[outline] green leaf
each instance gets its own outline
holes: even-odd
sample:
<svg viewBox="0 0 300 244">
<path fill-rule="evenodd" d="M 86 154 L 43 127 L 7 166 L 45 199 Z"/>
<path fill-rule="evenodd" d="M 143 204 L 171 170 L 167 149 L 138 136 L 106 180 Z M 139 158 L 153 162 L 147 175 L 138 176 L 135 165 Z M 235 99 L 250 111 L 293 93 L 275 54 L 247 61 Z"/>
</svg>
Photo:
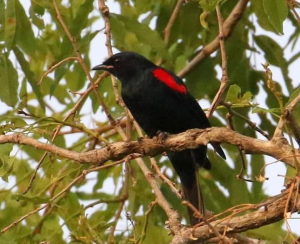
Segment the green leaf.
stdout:
<svg viewBox="0 0 300 244">
<path fill-rule="evenodd" d="M 159 53 L 163 56 L 166 56 L 165 44 L 160 35 L 156 31 L 151 29 L 148 25 L 143 24 L 134 19 L 129 18 L 121 15 L 115 14 L 111 14 L 110 17 L 112 27 L 112 31 L 113 37 L 118 48 L 122 49 L 140 51 L 138 52 L 146 54 L 145 47 L 150 48 L 154 51 Z"/>
<path fill-rule="evenodd" d="M 66 196 L 59 201 L 59 204 L 57 212 L 64 221 L 67 221 L 67 227 L 73 229 L 71 228 L 76 228 L 78 225 L 76 218 L 74 218 L 70 219 L 71 215 L 72 217 L 76 211 L 78 211 L 82 210 L 79 200 L 76 194 L 71 192 L 69 192 Z M 80 212 L 77 213 L 80 214 Z"/>
<path fill-rule="evenodd" d="M 205 11 L 210 11 L 208 12 L 214 11 L 216 7 L 219 2 L 219 0 L 200 0 L 199 3 L 201 8 Z"/>
<path fill-rule="evenodd" d="M 12 151 L 13 147 L 12 144 L 1 144 L 0 147 L 0 156 L 5 155 L 9 156 L 11 151 Z"/>
<path fill-rule="evenodd" d="M 76 0 L 78 1 L 74 1 L 70 7 L 71 7 L 73 15 L 76 16 L 79 9 L 80 9 L 81 5 L 82 5 L 87 1 L 83 0 Z"/>
<path fill-rule="evenodd" d="M 200 18 L 200 24 L 201 24 L 203 28 L 208 29 L 208 22 L 206 20 L 207 15 L 208 17 L 209 12 L 207 11 L 203 11 L 205 12 L 201 13 Z"/>
<path fill-rule="evenodd" d="M 9 51 L 12 49 L 14 44 L 16 31 L 16 21 L 17 23 L 16 15 L 16 11 L 15 0 L 10 0 L 8 1 L 7 2 L 7 6 L 5 12 L 5 31 L 4 35 L 5 41 L 6 46 Z"/>
<path fill-rule="evenodd" d="M 155 210 L 152 210 L 148 217 L 148 222 L 147 227 L 145 231 L 147 233 L 143 233 L 143 225 L 140 224 L 136 225 L 135 228 L 137 232 L 143 234 L 145 239 L 138 243 L 148 244 L 152 244 L 154 243 L 156 244 L 160 244 L 171 243 L 172 239 L 172 236 L 170 236 L 167 229 L 162 226 L 158 226 L 156 223 L 156 217 Z M 139 221 L 140 222 L 144 223 L 146 219 L 145 218 L 144 216 L 142 217 L 137 218 L 139 224 Z"/>
<path fill-rule="evenodd" d="M 250 103 L 252 99 L 253 95 L 250 91 L 248 91 L 245 93 L 244 94 L 240 100 L 240 103 Z"/>
<path fill-rule="evenodd" d="M 257 45 L 264 51 L 266 60 L 271 64 L 279 67 L 282 68 L 285 66 L 286 62 L 284 58 L 284 55 L 283 50 L 280 46 L 279 44 L 269 37 L 264 35 L 260 35 L 258 36 L 254 36 L 254 39 Z"/>
<path fill-rule="evenodd" d="M 17 23 L 16 28 L 16 44 L 18 44 L 25 53 L 31 55 L 29 56 L 33 56 L 35 52 L 35 39 L 31 24 L 28 17 L 27 16 L 23 7 L 20 3 L 19 0 L 15 0 L 16 14 Z"/>
<path fill-rule="evenodd" d="M 188 88 L 191 92 L 196 98 L 202 98 L 208 95 L 210 99 L 214 97 L 216 92 L 216 88 L 219 84 L 219 80 L 216 79 L 216 71 L 214 67 L 215 65 L 215 61 L 211 58 L 206 58 L 196 66 L 194 70 L 187 74 L 186 79 L 186 84 Z M 207 84 L 208 80 L 210 85 L 208 87 Z M 205 89 L 202 88 L 205 87 Z"/>
<path fill-rule="evenodd" d="M 77 16 L 71 21 L 70 31 L 72 34 L 74 36 L 78 38 L 78 35 L 80 35 L 82 30 L 88 23 L 88 16 L 92 10 L 93 8 L 93 2 L 95 1 L 91 0 L 79 1 L 77 0 L 76 3 L 76 10 L 75 7 L 75 0 L 72 4 L 73 8 L 72 9 L 74 12 L 74 16 Z"/>
<path fill-rule="evenodd" d="M 236 86 L 235 84 L 230 86 L 226 96 L 225 102 L 228 102 L 235 103 L 239 102 L 239 97 L 241 93 L 241 89 L 237 84 Z"/>
<path fill-rule="evenodd" d="M 10 152 L 11 152 L 13 148 L 12 144 L 2 144 L 4 145 L 0 145 L 0 177 L 6 182 L 8 182 L 8 177 L 10 174 L 13 168 L 14 160 L 14 158 L 10 157 Z"/>
<path fill-rule="evenodd" d="M 263 6 L 263 1 L 261 0 L 251 0 L 251 7 L 252 7 L 255 14 L 258 19 L 258 24 L 264 29 L 268 31 L 271 31 L 275 33 L 279 33 L 278 32 L 271 24 L 266 13 L 265 12 Z"/>
<path fill-rule="evenodd" d="M 30 197 L 19 194 L 14 194 L 16 195 L 12 195 L 11 198 L 13 200 L 19 201 L 22 200 L 27 202 L 31 202 L 35 204 L 40 204 L 49 203 L 49 199 L 51 198 L 47 197 L 37 197 L 39 196 Z"/>
<path fill-rule="evenodd" d="M 263 0 L 263 6 L 265 13 L 266 13 L 271 24 L 280 34 L 283 34 L 283 21 L 287 18 L 288 12 L 287 0 Z"/>
<path fill-rule="evenodd" d="M 290 104 L 296 97 L 300 95 L 300 87 L 299 87 L 295 90 L 294 90 L 289 99 L 286 105 L 286 106 Z"/>
<path fill-rule="evenodd" d="M 8 182 L 8 177 L 10 174 L 13 168 L 14 160 L 14 158 L 10 157 L 10 153 L 12 150 L 13 149 L 13 145 L 11 144 L 4 144 L 0 145 L 0 177 L 6 182 Z"/>
<path fill-rule="evenodd" d="M 0 54 L 0 79 L 1 83 L 0 96 L 0 100 L 7 104 L 7 105 L 11 107 L 15 107 L 18 101 L 18 93 L 17 95 L 18 87 L 18 77 L 17 72 L 13 66 L 11 62 L 7 57 L 7 56 L 2 54 L 1 56 Z"/>
<path fill-rule="evenodd" d="M 11 158 L 7 157 L 6 157 L 2 156 L 4 157 L 0 157 L 0 176 L 2 180 L 8 183 L 9 182 L 8 177 L 10 174 L 13 168 L 13 164 L 14 162 Z"/>
<path fill-rule="evenodd" d="M 4 25 L 5 21 L 5 11 L 6 13 L 5 8 L 4 0 L 0 0 L 0 32 L 4 31 L 2 29 Z"/>
<path fill-rule="evenodd" d="M 27 125 L 26 121 L 19 117 L 11 117 L 10 121 L 15 127 L 20 128 L 18 127 L 23 127 Z"/>
<path fill-rule="evenodd" d="M 249 164 L 250 165 L 246 167 L 251 167 L 251 177 L 254 181 L 255 177 L 259 177 L 260 173 L 261 173 L 261 169 L 265 164 L 265 159 L 263 155 L 257 155 L 259 154 L 255 155 L 251 155 L 251 158 Z M 257 182 L 253 182 L 251 189 L 251 201 L 252 203 L 256 203 L 262 201 L 263 201 L 263 199 L 267 197 L 265 193 L 264 194 L 263 183 Z"/>
<path fill-rule="evenodd" d="M 33 4 L 35 8 L 35 9 L 39 9 L 35 11 L 37 11 L 40 14 L 42 15 L 45 10 L 46 9 L 50 10 L 54 12 L 55 12 L 55 10 L 52 2 L 51 2 L 47 0 L 32 0 Z M 59 6 L 59 11 L 61 11 L 61 7 L 59 4 L 58 8 Z"/>
<path fill-rule="evenodd" d="M 299 125 L 300 123 L 300 103 L 297 103 L 295 107 L 294 107 L 292 112 L 295 117 L 297 122 L 298 122 Z M 291 95 L 286 106 L 290 104 L 296 97 L 300 95 L 300 87 L 298 87 Z"/>
<path fill-rule="evenodd" d="M 273 114 L 277 114 L 279 115 L 281 113 L 280 108 L 264 109 L 265 108 L 255 107 L 257 108 L 253 108 L 252 113 L 266 114 L 269 113 Z"/>
<path fill-rule="evenodd" d="M 42 111 L 45 111 L 45 104 L 43 98 L 43 96 L 40 90 L 40 88 L 37 84 L 37 80 L 35 78 L 34 74 L 30 69 L 29 63 L 25 58 L 24 54 L 22 53 L 18 47 L 15 47 L 13 51 L 21 67 L 22 71 L 23 71 L 35 94 L 39 103 L 39 107 L 40 107 Z"/>
<path fill-rule="evenodd" d="M 288 243 L 292 243 L 293 241 L 288 239 L 292 238 L 287 234 L 287 232 L 282 229 L 282 225 L 283 225 L 282 221 L 279 221 L 279 222 L 264 226 L 257 229 L 247 231 L 247 236 L 252 238 L 264 240 L 270 240 L 265 242 L 268 243 L 284 243 L 284 240 L 288 240 Z"/>
<path fill-rule="evenodd" d="M 61 228 L 60 221 L 60 219 L 58 215 L 51 214 L 46 217 L 43 222 L 43 227 L 41 231 L 40 237 L 40 241 L 48 240 L 46 241 L 49 243 L 65 243 L 65 241 L 63 239 L 63 228 Z"/>
<path fill-rule="evenodd" d="M 39 30 L 43 30 L 45 29 L 45 25 L 44 21 L 42 17 L 44 13 L 45 9 L 43 8 L 42 8 L 33 2 L 29 10 L 30 17 L 32 21 L 32 25 L 33 23 Z"/>
</svg>

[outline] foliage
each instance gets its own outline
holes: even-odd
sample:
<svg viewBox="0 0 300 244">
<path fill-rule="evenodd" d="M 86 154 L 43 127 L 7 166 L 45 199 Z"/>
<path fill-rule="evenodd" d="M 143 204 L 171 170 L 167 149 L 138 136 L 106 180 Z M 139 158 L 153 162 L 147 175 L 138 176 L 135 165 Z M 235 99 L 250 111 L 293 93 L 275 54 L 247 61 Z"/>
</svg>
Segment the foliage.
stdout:
<svg viewBox="0 0 300 244">
<path fill-rule="evenodd" d="M 41 141 L 78 152 L 102 147 L 105 143 L 100 141 L 105 137 L 111 143 L 122 139 L 103 112 L 102 99 L 113 118 L 119 121 L 126 115 L 123 108 L 115 102 L 115 95 L 109 77 L 102 80 L 98 86 L 98 96 L 92 91 L 69 117 L 68 114 L 76 105 L 81 96 L 73 92 L 86 91 L 88 78 L 77 58 L 69 59 L 69 57 L 77 57 L 77 53 L 58 19 L 53 1 L 41 0 L 22 1 L 18 0 L 0 0 L 0 94 L 1 106 L 0 129 L 2 134 L 22 133 Z M 103 243 L 109 239 L 112 226 L 117 226 L 114 236 L 115 243 L 168 243 L 171 239 L 165 226 L 166 215 L 159 206 L 148 207 L 155 200 L 152 190 L 136 163 L 132 162 L 123 164 L 93 172 L 75 183 L 42 212 L 28 216 L 21 224 L 0 235 L 0 243 L 39 243 L 44 240 L 53 243 L 66 243 L 71 240 L 75 243 Z M 225 41 L 230 85 L 223 97 L 225 102 L 233 104 L 231 108 L 248 120 L 253 121 L 270 136 L 274 133 L 279 117 L 290 98 L 299 95 L 299 80 L 294 80 L 290 68 L 299 63 L 299 23 L 285 0 L 251 0 L 229 38 Z M 182 5 L 170 33 L 170 38 L 166 42 L 164 30 L 175 7 L 176 0 L 157 1 L 116 0 L 114 4 L 120 7 L 120 13 L 109 14 L 114 48 L 119 50 L 136 51 L 155 62 L 162 62 L 162 66 L 179 73 L 199 51 L 219 35 L 218 22 L 215 9 L 219 3 L 224 19 L 228 16 L 238 1 L 224 1 L 214 0 L 188 1 Z M 0 172 L 1 182 L 0 199 L 1 203 L 0 222 L 1 229 L 51 200 L 55 195 L 62 191 L 88 167 L 49 153 L 42 159 L 44 152 L 25 145 L 0 144 Z M 217 213 L 236 205 L 246 203 L 258 203 L 268 196 L 263 183 L 255 180 L 267 160 L 261 155 L 247 156 L 247 169 L 243 177 L 255 181 L 250 183 L 236 178 L 242 167 L 242 160 L 236 147 L 224 145 L 228 158 L 227 163 L 209 150 L 209 156 L 214 165 L 211 171 L 200 171 L 200 180 L 208 209 Z M 94 38 L 103 35 L 104 21 L 97 9 L 97 1 L 88 0 L 66 1 L 57 0 L 58 10 L 75 41 L 88 69 L 100 62 L 107 56 L 105 45 L 96 44 L 97 60 L 91 60 L 91 44 Z M 185 75 L 184 81 L 194 96 L 210 103 L 219 89 L 220 71 L 222 62 L 219 50 L 204 59 Z M 286 235 L 280 222 L 264 228 L 247 232 L 250 237 L 280 242 Z M 161 182 L 161 190 L 168 200 L 183 216 L 187 217 L 186 210 L 167 184 Z M 259 136 L 241 117 L 233 117 L 234 128 L 241 134 L 253 137 Z M 156 156 L 160 168 L 172 181 L 178 183 L 177 177 L 166 158 L 162 156 Z M 219 106 L 211 121 L 214 126 L 227 126 L 226 115 L 228 111 L 224 106 Z M 269 63 L 271 71 L 279 69 L 281 73 L 273 74 L 273 90 L 267 82 L 267 72 L 256 59 Z M 43 161 L 28 192 L 24 195 L 39 161 Z M 63 126 L 61 132 L 53 141 L 53 133 L 59 125 Z M 117 225 L 115 215 L 121 207 L 121 215 Z M 41 79 L 45 72 L 58 63 L 48 75 Z M 300 123 L 300 108 L 294 115 Z M 87 204 L 98 201 L 92 208 Z M 66 237 L 65 226 L 70 234 Z M 132 139 L 138 137 L 134 131 Z M 125 170 L 130 172 L 126 179 Z"/>
</svg>

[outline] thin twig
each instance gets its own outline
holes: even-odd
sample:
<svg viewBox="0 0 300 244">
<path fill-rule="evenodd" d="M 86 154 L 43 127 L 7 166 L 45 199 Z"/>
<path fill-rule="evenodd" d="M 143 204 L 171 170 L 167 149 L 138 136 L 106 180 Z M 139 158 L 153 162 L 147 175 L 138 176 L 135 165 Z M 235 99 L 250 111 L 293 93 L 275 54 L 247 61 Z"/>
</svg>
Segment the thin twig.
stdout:
<svg viewBox="0 0 300 244">
<path fill-rule="evenodd" d="M 171 30 L 178 15 L 181 7 L 185 1 L 186 0 L 178 0 L 173 11 L 169 20 L 164 30 L 164 41 L 166 45 L 168 44 L 171 32 Z M 156 65 L 160 66 L 163 60 L 164 59 L 160 58 L 156 61 Z"/>
<path fill-rule="evenodd" d="M 33 232 L 34 235 L 39 234 L 40 234 L 43 226 L 44 222 L 49 215 L 51 214 L 54 209 L 54 207 L 49 204 L 46 208 L 43 214 L 43 216 L 41 220 L 35 228 Z M 57 177 L 59 180 L 54 181 L 53 184 L 50 189 L 49 192 L 51 199 L 54 195 L 55 191 L 59 185 L 60 181 L 62 180 L 61 177 L 66 171 L 67 170 L 67 166 L 66 165 L 61 169 L 60 169 L 58 173 L 58 177 Z"/>
<path fill-rule="evenodd" d="M 142 231 L 141 235 L 136 243 L 138 244 L 142 244 L 142 243 L 146 237 L 146 231 L 147 229 L 149 216 L 154 207 L 157 203 L 156 201 L 152 201 L 149 205 L 149 207 L 147 211 L 145 212 L 144 217 L 145 215 L 145 220 Z"/>
<path fill-rule="evenodd" d="M 164 39 L 165 43 L 168 43 L 169 41 L 171 30 L 178 15 L 181 7 L 185 1 L 186 0 L 178 0 L 175 7 L 169 20 L 164 30 Z"/>
<path fill-rule="evenodd" d="M 239 175 L 240 177 L 245 169 L 246 169 L 245 157 L 244 153 L 245 154 L 241 147 L 242 146 L 238 146 L 239 153 L 241 157 L 242 163 L 242 167 L 240 172 Z M 232 114 L 231 112 L 230 114 L 230 110 L 229 112 L 226 116 L 228 122 L 228 126 L 231 130 L 235 131 L 235 127 L 233 123 Z"/>
<path fill-rule="evenodd" d="M 57 15 L 57 18 L 62 27 L 69 39 L 73 47 L 73 48 L 77 55 L 78 61 L 86 75 L 97 98 L 102 107 L 103 110 L 113 126 L 117 123 L 116 122 L 113 118 L 109 112 L 108 108 L 106 106 L 102 97 L 98 91 L 94 81 L 91 76 L 88 68 L 81 54 L 75 38 L 71 34 L 64 21 L 60 13 L 57 5 L 56 0 L 53 0 L 53 4 Z"/>
<path fill-rule="evenodd" d="M 218 105 L 219 104 L 223 94 L 229 83 L 227 67 L 227 61 L 225 45 L 224 39 L 225 41 L 223 18 L 220 10 L 219 3 L 216 8 L 217 15 L 218 19 L 219 31 L 219 39 L 221 55 L 222 65 L 222 75 L 220 88 L 214 98 L 210 108 L 209 108 L 207 113 L 207 117 L 210 118 Z"/>
<path fill-rule="evenodd" d="M 165 183 L 169 185 L 169 186 L 176 195 L 181 199 L 182 197 L 181 195 L 175 186 L 175 183 L 174 183 L 167 178 L 160 170 L 155 159 L 152 157 L 150 157 L 151 165 L 155 170 L 157 174 Z"/>
<path fill-rule="evenodd" d="M 237 233 L 246 231 L 246 230 L 258 228 L 264 225 L 269 225 L 267 224 L 273 223 L 283 218 L 285 210 L 286 204 L 290 190 L 288 189 L 283 192 L 279 195 L 270 198 L 265 201 L 258 204 L 244 204 L 240 206 L 236 206 L 230 210 L 236 215 L 244 211 L 255 210 L 247 214 L 242 215 L 233 217 L 232 214 L 224 218 L 219 220 L 215 220 L 210 223 L 216 230 L 219 234 L 225 231 L 228 233 Z M 190 236 L 192 236 L 201 240 L 207 240 L 215 236 L 214 232 L 209 231 L 209 226 L 201 225 L 194 229 L 190 229 L 186 228 L 176 234 L 173 240 L 176 239 L 177 242 L 172 243 L 188 243 Z M 293 209 L 292 206 L 288 206 L 288 212 L 295 212 L 299 211 L 300 207 L 300 201 L 299 196 L 295 194 L 298 189 L 299 188 L 295 186 L 293 190 L 294 194 L 291 194 L 290 202 L 296 201 L 296 205 Z M 216 218 L 219 216 L 213 216 Z"/>
<path fill-rule="evenodd" d="M 44 73 L 41 77 L 39 83 L 38 81 L 38 85 L 41 85 L 44 78 L 55 69 L 59 66 L 65 62 L 69 61 L 70 60 L 78 60 L 78 57 L 67 57 L 56 64 L 54 65 Z"/>
<path fill-rule="evenodd" d="M 93 86 L 90 86 L 81 96 L 80 98 L 74 106 L 68 113 L 63 120 L 64 121 L 66 121 L 75 114 L 77 110 L 81 107 L 82 103 L 86 100 L 86 98 L 93 89 Z M 49 152 L 45 152 L 39 161 L 39 162 L 35 169 L 28 185 L 24 192 L 21 194 L 25 194 L 30 190 L 35 179 L 38 171 L 42 163 L 46 157 L 48 153 Z M 62 126 L 63 125 L 58 125 L 54 130 L 51 140 L 53 142 L 57 136 Z M 108 75 L 107 73 L 103 73 L 102 75 L 98 77 L 98 79 L 93 83 L 96 85 Z"/>
<path fill-rule="evenodd" d="M 17 225 L 22 221 L 32 215 L 44 209 L 50 205 L 52 203 L 54 203 L 54 201 L 67 192 L 70 188 L 72 186 L 83 177 L 83 174 L 82 174 L 77 177 L 70 183 L 60 192 L 55 196 L 50 199 L 48 204 L 46 204 L 28 213 L 17 220 L 3 229 L 2 228 L 1 233 L 5 233 L 6 232 L 13 227 Z"/>
<path fill-rule="evenodd" d="M 284 126 L 287 130 L 290 138 L 291 146 L 293 150 L 295 156 L 294 157 L 294 164 L 296 169 L 300 168 L 299 167 L 298 164 L 299 160 L 298 160 L 296 155 L 295 150 L 291 136 L 289 132 L 289 128 L 294 135 L 298 144 L 299 144 L 300 138 L 300 129 L 296 122 L 294 120 L 292 115 L 292 111 L 297 104 L 299 103 L 300 99 L 300 94 L 296 97 L 295 97 L 283 111 L 274 133 L 273 136 L 272 141 L 275 142 L 281 139 L 285 139 L 283 136 L 283 132 Z M 285 127 L 286 123 L 291 127 Z"/>
<path fill-rule="evenodd" d="M 235 26 L 236 25 L 243 14 L 249 1 L 250 0 L 240 0 L 238 2 L 225 21 L 223 26 L 224 36 L 225 40 L 229 37 L 233 30 Z M 200 52 L 200 53 L 195 56 L 185 67 L 185 68 L 181 70 L 178 74 L 178 76 L 182 78 L 183 77 L 189 72 L 203 59 L 208 56 L 219 48 L 220 43 L 218 38 L 217 36 L 214 40 L 205 46 L 203 48 Z"/>
<path fill-rule="evenodd" d="M 103 203 L 109 204 L 112 203 L 119 203 L 123 201 L 124 201 L 126 196 L 121 196 L 123 197 L 112 199 L 98 199 L 98 200 L 93 202 L 89 204 L 84 207 L 85 210 L 89 208 L 92 208 L 97 205 Z"/>
<path fill-rule="evenodd" d="M 105 5 L 105 1 L 103 0 L 98 0 L 99 9 L 104 19 L 105 23 L 105 30 L 106 40 L 105 44 L 107 47 L 108 55 L 111 56 L 113 55 L 111 40 L 111 29 L 109 13 L 109 8 Z M 116 103 L 122 105 L 120 106 L 125 107 L 125 105 L 123 101 L 121 96 L 120 96 L 118 88 L 118 84 L 115 77 L 112 74 L 111 77 L 113 89 L 115 96 Z"/>
<path fill-rule="evenodd" d="M 172 232 L 176 233 L 180 228 L 180 224 L 179 220 L 180 218 L 179 214 L 175 211 L 167 201 L 163 195 L 157 182 L 153 174 L 148 168 L 143 161 L 139 158 L 136 161 L 138 165 L 141 169 L 146 178 L 146 179 L 153 190 L 156 197 L 156 200 L 160 207 L 164 210 L 168 217 L 168 219 L 170 226 Z"/>
<path fill-rule="evenodd" d="M 110 230 L 110 231 L 108 239 L 108 243 L 112 243 L 111 244 L 115 243 L 114 238 L 114 233 L 116 229 L 117 224 L 120 218 L 122 212 L 125 205 L 125 201 L 128 199 L 129 187 L 130 172 L 129 171 L 128 165 L 126 162 L 125 167 L 125 178 L 123 184 L 123 188 L 121 194 L 121 199 L 123 199 L 123 201 L 121 201 L 118 209 L 115 216 L 115 224 L 113 224 Z"/>
<path fill-rule="evenodd" d="M 250 127 L 251 128 L 255 130 L 261 134 L 266 138 L 269 140 L 271 140 L 271 137 L 257 126 L 256 123 L 253 122 L 244 116 L 232 109 L 232 104 L 224 102 L 221 102 L 221 104 L 225 107 L 226 107 L 230 114 L 239 118 L 245 121 Z"/>
<path fill-rule="evenodd" d="M 191 203 L 187 201 L 183 201 L 182 204 L 186 205 L 189 208 L 195 213 L 193 214 L 199 218 L 203 221 L 193 227 L 193 229 L 197 228 L 197 226 L 199 226 L 203 224 L 204 222 L 215 234 L 218 239 L 219 239 L 220 243 L 224 243 L 224 239 L 223 236 L 221 236 L 219 232 L 216 231 L 216 230 L 205 218 L 198 210 L 198 209 L 194 207 Z M 191 236 L 191 239 L 196 240 L 199 238 L 193 238 L 195 237 Z"/>
<path fill-rule="evenodd" d="M 1 234 L 6 232 L 13 227 L 17 225 L 22 221 L 28 217 L 46 208 L 50 205 L 55 203 L 61 196 L 69 191 L 69 189 L 88 174 L 102 169 L 106 169 L 120 164 L 128 161 L 132 159 L 133 155 L 130 155 L 124 159 L 121 160 L 110 164 L 99 166 L 98 167 L 92 166 L 88 169 L 87 170 L 83 170 L 82 173 L 73 180 L 62 190 L 49 200 L 49 203 L 46 204 L 28 213 L 1 230 Z"/>
<path fill-rule="evenodd" d="M 289 7 L 292 11 L 299 25 L 300 25 L 300 17 L 296 10 L 295 9 L 296 4 L 297 6 L 297 2 L 294 0 L 287 0 L 288 5 Z M 299 5 L 298 6 L 299 8 Z"/>
<path fill-rule="evenodd" d="M 102 106 L 103 110 L 106 114 L 112 125 L 115 125 L 116 123 L 113 118 L 110 114 L 102 98 L 96 89 L 96 84 L 100 82 L 100 80 L 107 76 L 107 73 L 103 74 L 94 82 L 84 61 L 82 57 L 76 42 L 75 38 L 72 36 L 64 22 L 62 18 L 57 5 L 56 0 L 53 0 L 53 4 L 57 15 L 57 17 L 69 39 L 72 44 L 74 49 L 77 54 L 77 59 L 89 80 L 91 85 L 89 89 L 83 94 L 77 103 L 74 107 L 67 115 L 64 119 L 63 121 L 67 121 L 70 117 L 74 115 L 77 110 L 85 99 L 87 95 L 92 91 L 90 90 L 94 90 L 95 93 Z M 34 180 L 35 180 L 37 172 L 47 155 L 45 152 L 39 161 L 39 162 L 30 180 L 29 184 L 23 193 L 24 194 L 25 194 L 30 190 Z M 54 140 L 57 136 L 62 126 L 60 124 L 54 131 L 51 141 L 53 142 Z"/>
</svg>

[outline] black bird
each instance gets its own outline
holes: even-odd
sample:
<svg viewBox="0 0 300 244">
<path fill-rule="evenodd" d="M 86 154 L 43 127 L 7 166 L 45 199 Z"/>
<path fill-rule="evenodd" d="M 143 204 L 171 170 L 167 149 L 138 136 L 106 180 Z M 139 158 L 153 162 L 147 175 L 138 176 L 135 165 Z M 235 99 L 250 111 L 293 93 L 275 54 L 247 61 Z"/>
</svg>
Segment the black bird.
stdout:
<svg viewBox="0 0 300 244">
<path fill-rule="evenodd" d="M 110 57 L 102 64 L 94 67 L 93 70 L 103 70 L 107 71 L 119 79 L 122 84 L 122 89 L 121 93 L 123 100 L 135 119 L 148 136 L 152 137 L 156 136 L 158 132 L 166 132 L 172 134 L 180 133 L 193 128 L 198 128 L 203 129 L 211 126 L 205 114 L 199 104 L 189 92 L 182 80 L 172 72 L 156 65 L 139 54 L 132 52 L 121 52 Z M 197 179 L 197 170 L 200 166 L 206 169 L 211 169 L 211 164 L 206 155 L 207 151 L 207 146 L 200 146 L 199 148 L 191 150 L 185 150 L 180 152 L 168 151 L 167 154 L 174 168 L 181 180 L 184 197 L 200 211 L 204 212 L 203 202 Z M 225 155 L 219 144 L 212 144 L 219 155 L 225 159 Z M 193 212 L 189 210 L 190 219 L 192 224 L 195 224 L 200 220 L 193 217 Z"/>
</svg>

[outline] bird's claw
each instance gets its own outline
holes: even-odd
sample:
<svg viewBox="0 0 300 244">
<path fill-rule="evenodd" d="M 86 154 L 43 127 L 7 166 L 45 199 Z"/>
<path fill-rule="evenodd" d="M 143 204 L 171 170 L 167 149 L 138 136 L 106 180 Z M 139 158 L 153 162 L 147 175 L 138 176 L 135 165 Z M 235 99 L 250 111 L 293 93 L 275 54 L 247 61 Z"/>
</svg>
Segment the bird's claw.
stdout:
<svg viewBox="0 0 300 244">
<path fill-rule="evenodd" d="M 157 138 L 160 143 L 164 143 L 164 142 L 168 136 L 168 134 L 169 133 L 165 132 L 159 130 L 157 133 Z"/>
<path fill-rule="evenodd" d="M 137 140 L 140 144 L 143 140 L 145 138 L 143 137 L 138 137 Z"/>
</svg>

